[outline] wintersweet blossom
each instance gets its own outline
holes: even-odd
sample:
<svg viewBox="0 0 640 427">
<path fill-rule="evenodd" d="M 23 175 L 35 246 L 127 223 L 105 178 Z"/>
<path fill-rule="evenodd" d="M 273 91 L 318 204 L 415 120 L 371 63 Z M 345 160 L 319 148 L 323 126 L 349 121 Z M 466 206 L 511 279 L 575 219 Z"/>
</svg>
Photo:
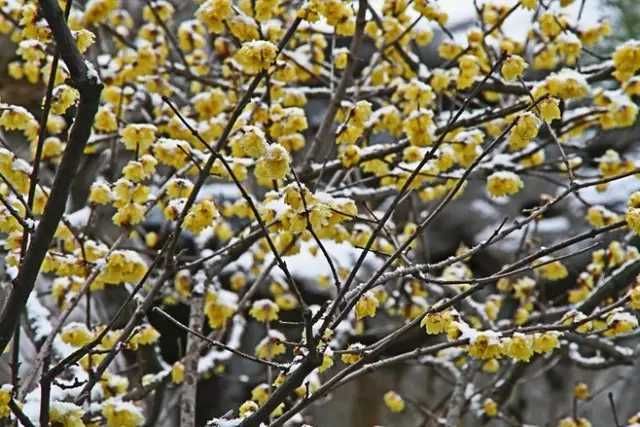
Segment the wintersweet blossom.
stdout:
<svg viewBox="0 0 640 427">
<path fill-rule="evenodd" d="M 394 391 L 389 391 L 384 394 L 384 400 L 385 404 L 390 411 L 395 412 L 402 412 L 405 408 L 405 403 L 401 396 Z"/>
<path fill-rule="evenodd" d="M 493 197 L 498 197 L 509 196 L 517 193 L 523 188 L 523 183 L 520 177 L 515 173 L 508 171 L 501 171 L 499 172 L 495 172 L 487 178 L 487 192 Z"/>
</svg>

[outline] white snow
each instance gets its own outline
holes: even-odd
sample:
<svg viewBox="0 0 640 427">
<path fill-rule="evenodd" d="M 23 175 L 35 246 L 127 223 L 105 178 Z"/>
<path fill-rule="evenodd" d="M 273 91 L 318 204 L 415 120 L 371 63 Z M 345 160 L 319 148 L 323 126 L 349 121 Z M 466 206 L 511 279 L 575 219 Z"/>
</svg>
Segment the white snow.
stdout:
<svg viewBox="0 0 640 427">
<path fill-rule="evenodd" d="M 35 292 L 32 292 L 29 297 L 26 305 L 27 317 L 35 334 L 34 338 L 37 341 L 43 340 L 52 333 L 53 328 L 49 320 L 50 312 L 48 309 L 41 304 Z"/>
<path fill-rule="evenodd" d="M 19 269 L 15 266 L 10 266 L 6 267 L 6 273 L 10 279 L 10 280 L 14 280 L 17 278 L 19 271 Z"/>
<path fill-rule="evenodd" d="M 22 159 L 18 158 L 17 158 L 13 161 L 12 165 L 13 169 L 17 171 L 22 172 L 26 174 L 31 174 L 32 170 L 32 167 L 29 163 Z"/>
<path fill-rule="evenodd" d="M 207 424 L 207 426 L 216 427 L 235 427 L 239 425 L 240 425 L 243 420 L 242 418 L 229 419 L 217 418 L 212 418 Z"/>
<path fill-rule="evenodd" d="M 85 60 L 85 64 L 87 68 L 87 78 L 99 82 L 101 81 L 99 75 L 97 71 L 91 62 L 87 60 Z"/>
<path fill-rule="evenodd" d="M 67 221 L 75 228 L 80 229 L 86 227 L 89 221 L 90 216 L 91 212 L 91 208 L 88 206 L 86 206 L 66 216 Z"/>
</svg>

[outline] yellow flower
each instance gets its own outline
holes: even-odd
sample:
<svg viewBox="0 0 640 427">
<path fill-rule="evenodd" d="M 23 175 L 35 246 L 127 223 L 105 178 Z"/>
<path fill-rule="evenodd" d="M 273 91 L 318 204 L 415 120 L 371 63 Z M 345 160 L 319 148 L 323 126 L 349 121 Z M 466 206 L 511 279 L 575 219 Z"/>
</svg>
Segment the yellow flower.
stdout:
<svg viewBox="0 0 640 427">
<path fill-rule="evenodd" d="M 490 398 L 487 398 L 483 403 L 483 411 L 486 416 L 491 417 L 495 417 L 498 413 L 498 407 L 496 402 Z"/>
<path fill-rule="evenodd" d="M 527 63 L 525 61 L 521 56 L 515 55 L 510 55 L 504 62 L 501 67 L 501 73 L 504 79 L 508 81 L 512 81 L 522 77 L 524 71 L 527 67 Z"/>
<path fill-rule="evenodd" d="M 261 383 L 252 389 L 251 394 L 251 399 L 256 402 L 260 405 L 262 405 L 268 400 L 269 396 L 269 385 L 265 383 Z"/>
<path fill-rule="evenodd" d="M 636 412 L 635 415 L 631 416 L 626 422 L 632 426 L 634 425 L 632 424 L 640 424 L 640 412 Z"/>
<path fill-rule="evenodd" d="M 68 324 L 62 329 L 61 333 L 61 337 L 62 341 L 68 344 L 72 345 L 76 347 L 80 347 L 85 345 L 91 342 L 94 338 L 93 334 L 83 323 L 73 322 Z"/>
<path fill-rule="evenodd" d="M 171 379 L 174 384 L 181 384 L 184 380 L 184 374 L 185 368 L 183 364 L 179 361 L 178 361 L 173 364 L 171 371 Z"/>
<path fill-rule="evenodd" d="M 394 391 L 389 391 L 384 394 L 384 402 L 388 409 L 392 412 L 396 413 L 404 411 L 405 407 L 405 403 L 403 399 L 399 394 Z"/>
<path fill-rule="evenodd" d="M 545 279 L 554 281 L 563 279 L 568 276 L 568 271 L 566 267 L 559 261 L 553 261 L 540 266 L 535 268 L 535 270 L 539 275 Z M 548 258 L 544 257 L 539 260 L 540 263 L 548 262 Z"/>
<path fill-rule="evenodd" d="M 106 133 L 116 131 L 118 126 L 116 116 L 111 110 L 106 107 L 101 107 L 95 115 L 94 128 L 99 131 Z"/>
<path fill-rule="evenodd" d="M 433 123 L 433 113 L 431 110 L 419 109 L 412 112 L 404 122 L 403 129 L 412 145 L 421 147 L 431 145 L 433 140 L 433 136 L 435 132 L 435 126 Z"/>
<path fill-rule="evenodd" d="M 523 188 L 523 183 L 520 177 L 515 173 L 508 171 L 498 171 L 500 172 L 495 172 L 488 177 L 486 187 L 488 192 L 491 197 L 495 198 L 512 195 L 517 193 Z"/>
<path fill-rule="evenodd" d="M 335 30 L 338 35 L 349 36 L 353 34 L 355 30 L 355 24 L 354 13 L 347 3 L 340 0 L 319 0 L 318 10 L 325 17 L 328 24 L 335 27 Z"/>
<path fill-rule="evenodd" d="M 448 14 L 441 9 L 438 3 L 431 2 L 428 0 L 417 0 L 413 2 L 413 6 L 415 9 L 417 11 L 428 19 L 436 22 L 440 25 L 445 25 L 448 20 Z"/>
<path fill-rule="evenodd" d="M 561 118 L 561 112 L 559 106 L 559 100 L 553 97 L 549 97 L 544 99 L 538 103 L 537 107 L 543 120 L 548 123 L 552 122 L 553 120 Z"/>
<path fill-rule="evenodd" d="M 275 61 L 277 54 L 277 48 L 272 42 L 261 40 L 245 42 L 235 55 L 235 58 L 242 68 L 247 74 L 255 74 L 268 69 L 271 64 Z"/>
<path fill-rule="evenodd" d="M 590 397 L 590 393 L 588 385 L 584 383 L 579 383 L 575 385 L 574 390 L 574 396 L 579 400 L 586 400 Z"/>
<path fill-rule="evenodd" d="M 258 158 L 262 156 L 266 153 L 268 147 L 264 132 L 259 128 L 255 126 L 245 126 L 230 140 L 230 145 L 232 149 L 232 154 L 237 157 L 248 156 L 254 158 Z"/>
<path fill-rule="evenodd" d="M 564 62 L 568 65 L 575 65 L 579 56 L 580 56 L 582 49 L 582 43 L 579 37 L 572 33 L 565 33 L 556 38 L 557 48 L 558 46 L 558 52 L 564 56 Z"/>
<path fill-rule="evenodd" d="M 196 18 L 205 24 L 210 33 L 220 33 L 224 31 L 224 26 L 223 21 L 231 16 L 233 12 L 231 0 L 207 0 L 199 7 L 195 13 Z"/>
<path fill-rule="evenodd" d="M 480 71 L 480 67 L 478 63 L 478 58 L 472 55 L 462 55 L 458 60 L 458 67 L 460 71 L 458 78 L 457 85 L 457 89 L 462 90 L 471 87 Z"/>
<path fill-rule="evenodd" d="M 250 315 L 260 322 L 267 323 L 278 319 L 279 306 L 272 301 L 268 299 L 262 299 L 254 302 L 249 312 Z"/>
<path fill-rule="evenodd" d="M 192 282 L 192 277 L 190 271 L 186 269 L 182 269 L 177 272 L 174 279 L 174 287 L 179 295 L 185 298 L 189 298 L 191 294 Z"/>
<path fill-rule="evenodd" d="M 339 128 L 336 137 L 336 143 L 341 144 L 355 144 L 362 135 L 364 133 L 364 129 L 362 127 L 349 123 L 340 127 Z"/>
<path fill-rule="evenodd" d="M 188 160 L 188 155 L 191 151 L 191 147 L 186 141 L 167 138 L 159 138 L 153 148 L 154 155 L 160 163 L 179 169 L 186 165 Z"/>
<path fill-rule="evenodd" d="M 201 119 L 209 119 L 213 118 L 224 110 L 228 104 L 228 97 L 222 89 L 215 88 L 208 91 L 202 92 L 196 95 L 192 100 L 194 109 L 198 114 Z M 219 133 L 215 133 L 212 137 L 213 138 L 219 137 Z"/>
<path fill-rule="evenodd" d="M 359 321 L 360 320 L 365 317 L 375 317 L 377 309 L 379 302 L 374 293 L 370 291 L 366 291 L 358 301 L 355 307 L 356 317 Z"/>
<path fill-rule="evenodd" d="M 85 425 L 82 419 L 84 412 L 81 407 L 69 402 L 57 401 L 52 401 L 50 405 L 49 418 L 53 425 L 58 425 L 64 427 L 84 427 Z"/>
<path fill-rule="evenodd" d="M 58 115 L 63 114 L 70 107 L 75 104 L 79 97 L 79 93 L 76 89 L 69 86 L 65 84 L 55 87 L 52 96 L 51 112 Z"/>
<path fill-rule="evenodd" d="M 101 181 L 99 182 L 95 182 L 91 185 L 89 199 L 90 203 L 102 205 L 107 204 L 111 202 L 113 198 L 111 190 L 106 182 Z"/>
<path fill-rule="evenodd" d="M 470 356 L 479 359 L 495 359 L 501 357 L 502 351 L 499 336 L 496 332 L 489 330 L 479 332 L 472 336 L 468 348 L 468 352 Z"/>
<path fill-rule="evenodd" d="M 63 153 L 65 145 L 58 137 L 52 136 L 53 137 L 48 137 L 44 140 L 44 144 L 42 150 L 42 159 L 49 159 L 54 158 L 59 156 Z"/>
<path fill-rule="evenodd" d="M 433 31 L 429 28 L 422 28 L 414 30 L 415 36 L 415 41 L 418 46 L 425 46 L 432 42 L 434 35 Z"/>
<path fill-rule="evenodd" d="M 83 22 L 85 26 L 91 26 L 102 22 L 106 20 L 111 12 L 117 8 L 119 4 L 119 0 L 89 0 L 85 6 L 83 18 Z"/>
<path fill-rule="evenodd" d="M 128 346 L 133 350 L 137 350 L 139 346 L 144 345 L 148 345 L 152 344 L 156 342 L 160 336 L 159 332 L 151 325 L 143 325 L 136 328 L 133 333 L 128 342 Z"/>
<path fill-rule="evenodd" d="M 539 25 L 541 30 L 544 35 L 552 39 L 556 37 L 563 29 L 562 24 L 563 20 L 563 16 L 556 15 L 550 12 L 546 12 L 541 14 L 538 20 Z"/>
<path fill-rule="evenodd" d="M 500 364 L 497 359 L 488 359 L 482 366 L 482 371 L 489 374 L 493 374 L 497 372 L 500 368 Z"/>
<path fill-rule="evenodd" d="M 110 398 L 102 403 L 102 414 L 105 418 L 107 427 L 134 427 L 143 426 L 145 419 L 140 410 L 133 403 L 123 401 L 117 398 Z"/>
<path fill-rule="evenodd" d="M 607 329 L 603 335 L 610 336 L 615 336 L 628 333 L 638 328 L 638 321 L 635 315 L 626 312 L 619 311 L 611 313 L 608 317 L 606 321 Z"/>
<path fill-rule="evenodd" d="M 154 125 L 148 124 L 129 124 L 120 131 L 121 140 L 127 149 L 133 151 L 137 151 L 141 154 L 146 153 L 154 141 L 157 129 Z"/>
<path fill-rule="evenodd" d="M 239 15 L 231 18 L 226 21 L 229 27 L 230 32 L 240 41 L 254 40 L 260 37 L 256 23 L 252 20 L 247 18 L 246 16 Z"/>
<path fill-rule="evenodd" d="M 129 382 L 127 378 L 123 376 L 112 374 L 107 371 L 103 375 L 100 382 L 104 391 L 105 391 L 106 397 L 110 397 L 124 394 L 128 390 Z"/>
<path fill-rule="evenodd" d="M 539 353 L 546 353 L 552 351 L 560 346 L 559 339 L 558 340 L 559 333 L 554 331 L 549 331 L 542 333 L 535 333 L 533 339 L 533 348 L 534 352 Z"/>
<path fill-rule="evenodd" d="M 597 23 L 582 29 L 579 36 L 583 44 L 588 46 L 592 46 L 596 44 L 600 41 L 605 37 L 611 34 L 611 30 L 612 31 L 610 22 L 605 19 Z"/>
<path fill-rule="evenodd" d="M 159 237 L 157 233 L 152 231 L 152 232 L 147 233 L 145 236 L 145 243 L 148 248 L 154 248 L 158 245 Z"/>
<path fill-rule="evenodd" d="M 98 276 L 96 280 L 111 284 L 128 283 L 137 283 L 145 274 L 147 270 L 146 264 L 140 256 L 136 252 L 129 250 L 114 250 L 107 258 L 105 267 Z"/>
<path fill-rule="evenodd" d="M 139 182 L 149 177 L 145 171 L 142 163 L 138 161 L 130 160 L 123 168 L 122 173 L 125 178 L 133 182 Z"/>
<path fill-rule="evenodd" d="M 78 49 L 83 54 L 90 46 L 94 44 L 95 40 L 95 34 L 87 29 L 81 29 L 77 31 L 73 31 L 72 34 L 76 42 Z"/>
<path fill-rule="evenodd" d="M 592 227 L 599 228 L 609 225 L 616 222 L 620 220 L 619 216 L 617 214 L 603 206 L 597 205 L 599 206 L 592 206 L 588 209 L 586 218 L 589 223 Z"/>
<path fill-rule="evenodd" d="M 583 75 L 571 69 L 564 69 L 557 73 L 553 73 L 546 78 L 543 82 L 535 86 L 533 90 L 533 95 L 536 99 L 546 94 L 565 99 L 577 99 L 588 95 L 590 88 L 588 83 Z"/>
<path fill-rule="evenodd" d="M 5 384 L 0 387 L 0 419 L 7 418 L 11 414 L 11 410 L 9 407 L 9 403 L 12 397 L 12 386 L 9 384 Z"/>
<path fill-rule="evenodd" d="M 51 114 L 48 118 L 46 127 L 48 131 L 52 134 L 59 134 L 63 131 L 67 124 L 63 116 Z"/>
<path fill-rule="evenodd" d="M 256 356 L 265 359 L 270 360 L 286 352 L 286 348 L 284 344 L 283 344 L 286 340 L 285 336 L 278 331 L 274 330 L 270 330 L 267 337 L 261 340 L 256 347 L 255 352 Z"/>
<path fill-rule="evenodd" d="M 226 325 L 228 318 L 229 320 L 237 310 L 237 295 L 229 291 L 222 289 L 217 290 L 209 290 L 206 295 L 205 304 L 205 312 L 208 318 L 209 326 L 213 329 L 220 329 Z"/>
<path fill-rule="evenodd" d="M 516 118 L 517 122 L 509 134 L 507 143 L 512 151 L 520 150 L 526 147 L 538 134 L 540 124 L 540 120 L 531 112 L 523 112 Z"/>
<path fill-rule="evenodd" d="M 521 0 L 521 5 L 525 8 L 531 10 L 535 10 L 537 6 L 538 2 L 538 0 Z"/>
<path fill-rule="evenodd" d="M 214 219 L 218 216 L 218 212 L 213 202 L 213 201 L 206 199 L 198 202 L 193 205 L 185 217 L 184 224 L 185 228 L 193 233 L 198 234 L 207 227 L 212 225 Z"/>
<path fill-rule="evenodd" d="M 579 418 L 575 418 L 567 417 L 560 420 L 557 427 L 590 427 L 593 425 L 586 419 L 581 417 Z"/>
<path fill-rule="evenodd" d="M 166 185 L 166 193 L 172 200 L 177 199 L 184 198 L 188 198 L 193 188 L 193 183 L 187 179 L 179 178 L 172 178 Z"/>
<path fill-rule="evenodd" d="M 229 279 L 230 288 L 234 291 L 239 291 L 243 289 L 247 284 L 247 277 L 242 271 L 238 271 L 234 273 L 233 273 Z"/>
<path fill-rule="evenodd" d="M 640 285 L 637 285 L 631 289 L 629 293 L 629 296 L 630 300 L 629 305 L 632 309 L 636 310 L 640 310 Z"/>
<path fill-rule="evenodd" d="M 239 408 L 239 414 L 241 418 L 245 418 L 248 417 L 254 413 L 259 409 L 259 405 L 255 402 L 251 400 L 248 400 L 243 403 Z"/>
<path fill-rule="evenodd" d="M 487 298 L 484 308 L 485 313 L 490 320 L 496 320 L 501 306 L 502 300 L 501 296 L 496 295 L 492 295 Z"/>
<path fill-rule="evenodd" d="M 528 362 L 534 353 L 533 344 L 533 339 L 531 336 L 520 333 L 514 333 L 510 338 L 506 338 L 503 343 L 503 353 L 515 360 Z"/>
<path fill-rule="evenodd" d="M 174 15 L 175 10 L 171 3 L 165 0 L 156 0 L 151 6 L 145 5 L 143 9 L 143 19 L 152 22 L 156 22 L 155 15 L 158 15 L 161 20 L 165 22 L 170 19 Z"/>
<path fill-rule="evenodd" d="M 640 208 L 632 207 L 628 207 L 625 216 L 626 221 L 628 226 L 635 234 L 640 235 Z"/>
<path fill-rule="evenodd" d="M 334 65 L 336 69 L 341 70 L 345 68 L 346 68 L 348 61 L 349 53 L 348 49 L 344 48 L 339 48 L 335 50 L 334 55 Z"/>
<path fill-rule="evenodd" d="M 125 208 L 131 203 L 142 204 L 146 202 L 149 196 L 150 190 L 148 186 L 133 182 L 124 178 L 119 178 L 113 186 L 112 192 L 114 201 L 113 204 L 115 208 Z"/>
<path fill-rule="evenodd" d="M 286 149 L 279 144 L 275 143 L 268 146 L 266 153 L 257 161 L 254 173 L 260 179 L 267 181 L 283 179 L 287 174 L 289 172 L 291 159 Z"/>
<path fill-rule="evenodd" d="M 283 135 L 277 138 L 277 142 L 287 149 L 287 151 L 292 152 L 298 151 L 302 149 L 305 145 L 305 138 L 303 134 L 297 133 L 293 133 L 288 135 Z"/>
<path fill-rule="evenodd" d="M 425 328 L 426 332 L 431 335 L 438 334 L 446 332 L 449 325 L 452 321 L 452 313 L 447 310 L 445 311 L 441 311 L 431 312 L 426 314 L 421 321 L 420 326 Z"/>
<path fill-rule="evenodd" d="M 127 203 L 119 207 L 112 219 L 114 223 L 119 226 L 131 226 L 140 223 L 144 219 L 145 209 L 143 205 L 136 203 Z"/>
<path fill-rule="evenodd" d="M 363 127 L 370 117 L 372 112 L 372 108 L 371 103 L 365 100 L 356 102 L 351 114 L 350 123 L 353 123 L 359 126 Z"/>
<path fill-rule="evenodd" d="M 299 107 L 292 107 L 282 108 L 279 104 L 271 108 L 270 114 L 270 118 L 272 122 L 269 131 L 272 137 L 279 138 L 283 136 L 290 135 L 300 132 L 308 128 L 308 124 L 304 110 Z"/>
<path fill-rule="evenodd" d="M 0 126 L 8 130 L 27 130 L 33 122 L 38 123 L 32 115 L 25 108 L 17 106 L 7 106 L 3 104 L 3 110 L 1 115 L 0 113 Z"/>
<path fill-rule="evenodd" d="M 311 22 L 317 22 L 320 18 L 320 10 L 322 4 L 317 1 L 308 1 L 303 4 L 297 13 L 297 17 L 306 21 Z"/>
<path fill-rule="evenodd" d="M 614 52 L 612 57 L 614 66 L 616 70 L 614 76 L 620 81 L 625 81 L 632 77 L 639 68 L 640 70 L 640 42 L 634 40 L 630 40 L 618 46 Z"/>
<path fill-rule="evenodd" d="M 239 5 L 242 11 L 248 15 L 254 16 L 257 21 L 262 22 L 268 21 L 270 19 L 279 12 L 279 4 L 282 0 L 240 0 Z"/>
<path fill-rule="evenodd" d="M 440 93 L 447 89 L 450 83 L 450 79 L 449 75 L 446 70 L 440 69 L 434 69 L 432 72 L 432 77 L 430 83 L 431 86 L 435 92 Z"/>
<path fill-rule="evenodd" d="M 521 159 L 519 164 L 526 168 L 533 168 L 542 165 L 545 161 L 545 157 L 546 157 L 544 149 L 539 149 L 531 154 Z"/>
<path fill-rule="evenodd" d="M 627 201 L 627 206 L 632 207 L 640 207 L 640 192 L 636 191 L 630 195 L 628 200 Z"/>
<path fill-rule="evenodd" d="M 344 353 L 341 356 L 342 362 L 348 365 L 354 364 L 361 360 L 362 358 L 360 351 L 364 349 L 364 345 L 359 343 L 350 344 L 347 350 L 354 352 Z"/>
<path fill-rule="evenodd" d="M 580 333 L 587 333 L 591 331 L 593 327 L 593 322 L 584 320 L 588 317 L 583 313 L 578 311 L 572 310 L 565 314 L 561 319 L 561 323 L 566 326 L 572 326 L 576 327 L 576 331 Z"/>
<path fill-rule="evenodd" d="M 334 363 L 333 356 L 333 352 L 331 348 L 327 346 L 327 348 L 323 354 L 323 358 L 321 366 L 318 369 L 319 373 L 325 372 L 328 369 L 332 367 Z"/>
<path fill-rule="evenodd" d="M 413 79 L 408 82 L 399 85 L 397 89 L 393 94 L 391 98 L 392 102 L 402 104 L 402 109 L 405 114 L 409 114 L 410 113 L 418 108 L 426 108 L 432 106 L 435 99 L 435 94 L 432 87 L 416 79 Z M 392 112 L 393 110 L 386 108 L 381 111 L 387 111 Z"/>
</svg>

